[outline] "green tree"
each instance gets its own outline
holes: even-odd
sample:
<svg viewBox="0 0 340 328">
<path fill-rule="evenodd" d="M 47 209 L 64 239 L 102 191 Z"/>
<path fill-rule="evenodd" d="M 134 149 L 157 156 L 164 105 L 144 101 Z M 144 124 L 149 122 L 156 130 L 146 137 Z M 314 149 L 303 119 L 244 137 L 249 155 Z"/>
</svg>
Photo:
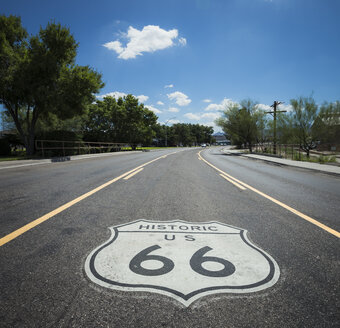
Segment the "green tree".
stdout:
<svg viewBox="0 0 340 328">
<path fill-rule="evenodd" d="M 312 128 L 312 132 L 315 137 L 320 143 L 327 144 L 336 144 L 340 142 L 340 100 L 333 103 L 329 103 L 325 102 L 320 108 L 319 114 L 314 123 Z"/>
<path fill-rule="evenodd" d="M 293 119 L 291 114 L 287 113 L 277 113 L 277 137 L 278 143 L 283 144 L 287 144 L 296 143 L 296 139 L 294 130 L 293 125 Z M 273 120 L 270 120 L 269 124 L 270 126 L 270 130 L 273 131 Z"/>
<path fill-rule="evenodd" d="M 315 143 L 317 136 L 313 127 L 318 117 L 318 107 L 315 101 L 312 97 L 301 97 L 297 99 L 291 99 L 291 104 L 293 108 L 292 117 L 292 122 L 294 135 L 297 139 L 299 143 L 301 149 L 306 152 L 307 157 L 309 157 L 311 149 L 315 148 Z"/>
<path fill-rule="evenodd" d="M 263 130 L 265 125 L 264 112 L 258 109 L 258 107 L 256 103 L 250 100 L 244 100 L 239 104 L 232 104 L 227 107 L 223 113 L 224 116 L 216 120 L 216 124 L 221 127 L 226 135 L 230 138 L 232 143 L 240 147 L 244 146 L 248 148 L 251 153 L 253 144 L 259 140 L 263 134 Z"/>
<path fill-rule="evenodd" d="M 169 145 L 176 146 L 191 146 L 198 145 L 204 143 L 212 143 L 212 139 L 213 129 L 212 127 L 196 124 L 182 123 L 177 123 L 168 128 L 168 140 Z"/>
<path fill-rule="evenodd" d="M 38 35 L 28 37 L 26 30 L 21 26 L 21 18 L 13 16 L 0 16 L 0 103 L 4 105 L 7 115 L 12 117 L 19 134 L 26 147 L 27 154 L 31 156 L 34 152 L 34 144 L 37 122 L 52 113 L 62 120 L 83 114 L 87 105 L 95 100 L 93 94 L 98 92 L 103 85 L 100 74 L 87 66 L 81 66 L 75 65 L 76 50 L 78 45 L 68 29 L 59 24 L 49 23 L 45 29 L 41 28 Z"/>
<path fill-rule="evenodd" d="M 88 140 L 97 141 L 120 142 L 126 142 L 133 146 L 137 144 L 150 145 L 152 142 L 152 138 L 156 135 L 155 130 L 157 123 L 157 116 L 142 104 L 138 104 L 138 99 L 131 95 L 126 96 L 117 100 L 112 97 L 106 97 L 102 100 L 97 100 L 96 103 L 89 106 L 88 118 L 85 123 L 84 128 L 84 138 Z"/>
</svg>

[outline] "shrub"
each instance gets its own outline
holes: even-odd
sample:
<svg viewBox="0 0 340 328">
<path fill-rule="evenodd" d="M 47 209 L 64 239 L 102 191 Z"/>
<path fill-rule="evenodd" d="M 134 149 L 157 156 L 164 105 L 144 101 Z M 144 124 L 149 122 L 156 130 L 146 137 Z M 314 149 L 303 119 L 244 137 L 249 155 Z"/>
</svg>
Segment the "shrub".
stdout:
<svg viewBox="0 0 340 328">
<path fill-rule="evenodd" d="M 7 139 L 0 139 L 0 155 L 2 156 L 6 156 L 11 155 L 11 148 L 9 143 Z"/>
</svg>

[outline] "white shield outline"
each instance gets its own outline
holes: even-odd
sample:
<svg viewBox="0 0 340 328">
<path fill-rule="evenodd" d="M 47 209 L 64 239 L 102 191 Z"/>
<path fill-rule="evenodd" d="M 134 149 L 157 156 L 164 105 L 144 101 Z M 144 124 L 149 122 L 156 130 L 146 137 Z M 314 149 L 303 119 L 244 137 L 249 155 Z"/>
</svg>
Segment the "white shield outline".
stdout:
<svg viewBox="0 0 340 328">
<path fill-rule="evenodd" d="M 188 306 L 196 300 L 204 296 L 223 293 L 228 294 L 238 294 L 251 293 L 263 290 L 273 286 L 278 281 L 280 274 L 280 270 L 278 265 L 274 259 L 266 252 L 253 244 L 247 237 L 247 230 L 236 227 L 216 221 L 202 222 L 191 222 L 179 220 L 167 221 L 136 220 L 134 221 L 119 225 L 110 227 L 111 237 L 106 241 L 91 252 L 86 259 L 85 264 L 85 272 L 91 281 L 103 287 L 115 290 L 128 291 L 134 291 L 151 292 L 169 296 L 182 303 L 183 305 Z M 266 278 L 253 284 L 241 286 L 213 286 L 196 290 L 187 294 L 182 293 L 174 289 L 162 286 L 146 284 L 137 284 L 123 283 L 105 278 L 97 272 L 94 264 L 95 259 L 99 252 L 113 243 L 119 237 L 119 228 L 120 228 L 140 222 L 155 224 L 162 224 L 179 223 L 192 225 L 197 224 L 201 225 L 206 224 L 216 224 L 231 228 L 239 231 L 239 234 L 244 243 L 261 254 L 269 264 L 270 270 Z"/>
</svg>

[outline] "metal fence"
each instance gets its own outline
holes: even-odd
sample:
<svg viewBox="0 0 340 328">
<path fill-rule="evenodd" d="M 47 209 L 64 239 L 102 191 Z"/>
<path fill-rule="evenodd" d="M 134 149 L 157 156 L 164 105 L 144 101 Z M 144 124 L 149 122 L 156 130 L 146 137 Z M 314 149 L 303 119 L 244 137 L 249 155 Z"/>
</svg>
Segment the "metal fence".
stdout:
<svg viewBox="0 0 340 328">
<path fill-rule="evenodd" d="M 306 156 L 306 152 L 303 150 L 299 144 L 276 144 L 276 156 L 283 158 L 297 160 L 302 160 Z M 263 143 L 261 144 L 257 144 L 253 146 L 253 152 L 258 153 L 265 154 L 269 154 L 274 155 L 274 143 Z M 321 156 L 332 156 L 336 155 L 336 147 L 328 146 L 332 150 L 325 152 L 321 151 L 317 151 L 317 149 L 310 150 L 310 155 Z"/>
<path fill-rule="evenodd" d="M 35 140 L 35 149 L 41 153 L 42 157 L 49 156 L 64 156 L 87 154 L 98 153 L 113 152 L 125 150 L 135 149 L 138 146 L 134 144 L 133 145 L 125 143 L 96 142 L 76 141 L 49 140 L 48 140 Z"/>
<path fill-rule="evenodd" d="M 277 144 L 276 147 L 276 155 L 279 157 L 285 158 L 296 159 L 300 160 L 304 153 L 300 146 L 301 145 L 293 144 Z M 274 144 L 272 143 L 265 143 L 261 144 L 257 144 L 253 146 L 253 152 L 257 153 L 268 154 L 274 154 Z"/>
</svg>

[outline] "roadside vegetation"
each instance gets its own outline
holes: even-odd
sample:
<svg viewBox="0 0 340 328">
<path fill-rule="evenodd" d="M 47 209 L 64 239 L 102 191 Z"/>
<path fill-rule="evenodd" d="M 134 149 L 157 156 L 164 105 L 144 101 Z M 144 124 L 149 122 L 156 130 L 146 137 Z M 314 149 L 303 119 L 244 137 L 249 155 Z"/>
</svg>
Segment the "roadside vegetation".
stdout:
<svg viewBox="0 0 340 328">
<path fill-rule="evenodd" d="M 340 100 L 332 103 L 326 102 L 319 106 L 312 97 L 300 97 L 290 101 L 290 110 L 284 113 L 278 111 L 276 122 L 276 139 L 274 139 L 274 122 L 272 117 L 268 115 L 268 112 L 261 109 L 257 103 L 251 100 L 246 100 L 242 101 L 238 104 L 231 104 L 224 110 L 223 115 L 220 119 L 216 120 L 216 124 L 221 127 L 226 135 L 231 141 L 231 143 L 239 148 L 246 148 L 249 152 L 253 152 L 279 155 L 279 156 L 296 160 L 319 162 L 319 163 L 336 162 L 335 154 L 339 154 L 340 148 Z"/>
<path fill-rule="evenodd" d="M 125 143 L 128 149 L 135 149 L 146 146 L 192 146 L 212 142 L 213 128 L 197 124 L 175 124 L 169 127 L 158 123 L 158 117 L 131 95 L 116 99 L 112 97 L 98 98 L 97 94 L 104 85 L 101 74 L 91 67 L 75 65 L 78 45 L 68 28 L 53 22 L 49 23 L 45 28 L 41 27 L 38 35 L 29 35 L 21 23 L 20 17 L 0 15 L 0 103 L 3 107 L 2 118 L 4 130 L 14 132 L 0 137 L 0 155 L 9 158 L 30 158 L 38 155 L 35 140 L 43 140 L 110 142 Z M 60 151 L 50 150 L 49 155 L 58 155 Z M 67 153 L 72 154 L 71 148 Z"/>
</svg>

